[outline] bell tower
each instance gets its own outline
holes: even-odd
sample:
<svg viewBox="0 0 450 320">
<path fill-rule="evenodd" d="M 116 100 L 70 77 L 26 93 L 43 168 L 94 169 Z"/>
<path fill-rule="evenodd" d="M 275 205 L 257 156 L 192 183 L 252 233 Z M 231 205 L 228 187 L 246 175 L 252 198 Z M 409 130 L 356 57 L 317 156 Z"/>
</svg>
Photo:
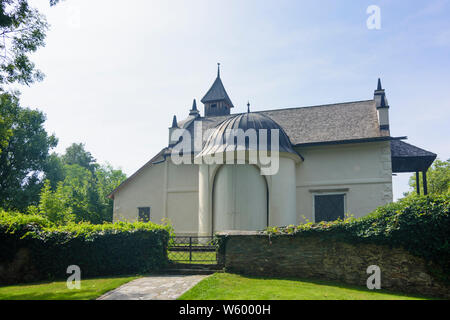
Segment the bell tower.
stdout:
<svg viewBox="0 0 450 320">
<path fill-rule="evenodd" d="M 211 116 L 215 116 L 230 115 L 231 109 L 234 107 L 225 89 L 220 77 L 220 63 L 218 63 L 217 77 L 214 82 L 212 86 L 201 100 L 205 107 L 205 117 Z"/>
</svg>

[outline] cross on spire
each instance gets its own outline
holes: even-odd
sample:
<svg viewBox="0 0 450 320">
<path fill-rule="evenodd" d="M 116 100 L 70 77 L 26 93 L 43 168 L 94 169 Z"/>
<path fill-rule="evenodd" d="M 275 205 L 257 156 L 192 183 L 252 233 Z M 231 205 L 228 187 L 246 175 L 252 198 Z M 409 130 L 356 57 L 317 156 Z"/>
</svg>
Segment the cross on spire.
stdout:
<svg viewBox="0 0 450 320">
<path fill-rule="evenodd" d="M 219 62 L 217 63 L 218 67 L 217 77 L 220 78 L 220 63 Z"/>
<path fill-rule="evenodd" d="M 247 113 L 250 113 L 250 102 L 248 101 L 247 105 L 248 109 L 247 108 Z"/>
</svg>

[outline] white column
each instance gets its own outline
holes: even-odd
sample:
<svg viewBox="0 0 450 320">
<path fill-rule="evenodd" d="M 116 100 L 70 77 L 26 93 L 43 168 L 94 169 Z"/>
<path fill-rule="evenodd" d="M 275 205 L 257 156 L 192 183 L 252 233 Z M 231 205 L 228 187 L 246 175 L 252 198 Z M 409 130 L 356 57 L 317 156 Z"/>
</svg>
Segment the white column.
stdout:
<svg viewBox="0 0 450 320">
<path fill-rule="evenodd" d="M 295 161 L 289 158 L 280 157 L 280 164 L 278 173 L 272 176 L 270 180 L 271 182 L 269 193 L 270 200 L 269 205 L 269 226 L 286 226 L 292 224 L 298 224 L 296 210 L 296 180 Z"/>
<path fill-rule="evenodd" d="M 212 225 L 210 207 L 210 200 L 211 196 L 210 194 L 209 171 L 209 166 L 205 164 L 201 164 L 199 167 L 199 213 L 198 220 L 199 224 L 198 229 L 198 236 L 211 236 Z"/>
</svg>

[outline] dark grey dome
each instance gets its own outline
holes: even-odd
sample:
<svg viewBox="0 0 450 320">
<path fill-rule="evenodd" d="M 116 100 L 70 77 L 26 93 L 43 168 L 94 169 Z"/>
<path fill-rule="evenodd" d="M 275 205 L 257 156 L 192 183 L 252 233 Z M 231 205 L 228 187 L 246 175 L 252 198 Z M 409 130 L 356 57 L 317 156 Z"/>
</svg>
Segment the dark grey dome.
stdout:
<svg viewBox="0 0 450 320">
<path fill-rule="evenodd" d="M 302 158 L 293 148 L 289 138 L 281 126 L 277 124 L 274 120 L 267 116 L 260 113 L 244 113 L 231 117 L 217 125 L 215 129 L 208 138 L 202 150 L 198 156 L 212 155 L 216 153 L 235 150 L 243 141 L 239 142 L 237 138 L 231 139 L 230 135 L 237 131 L 236 129 L 241 129 L 245 132 L 249 129 L 254 129 L 256 132 L 257 144 L 251 144 L 249 138 L 245 138 L 245 150 L 263 150 L 270 151 L 271 145 L 271 129 L 279 129 L 279 152 L 284 152 L 293 154 Z M 260 132 L 261 128 L 267 130 L 267 144 L 263 146 L 260 143 Z"/>
</svg>

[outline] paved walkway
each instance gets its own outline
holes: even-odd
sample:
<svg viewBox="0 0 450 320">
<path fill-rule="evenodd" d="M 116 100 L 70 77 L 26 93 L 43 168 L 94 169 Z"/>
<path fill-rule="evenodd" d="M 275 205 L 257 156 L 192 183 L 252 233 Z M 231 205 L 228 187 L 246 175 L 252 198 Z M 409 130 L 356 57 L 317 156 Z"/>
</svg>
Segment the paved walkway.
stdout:
<svg viewBox="0 0 450 320">
<path fill-rule="evenodd" d="M 174 300 L 190 289 L 207 276 L 203 275 L 162 275 L 160 276 L 153 276 L 137 279 L 123 285 L 109 292 L 98 298 L 98 300 Z"/>
</svg>

